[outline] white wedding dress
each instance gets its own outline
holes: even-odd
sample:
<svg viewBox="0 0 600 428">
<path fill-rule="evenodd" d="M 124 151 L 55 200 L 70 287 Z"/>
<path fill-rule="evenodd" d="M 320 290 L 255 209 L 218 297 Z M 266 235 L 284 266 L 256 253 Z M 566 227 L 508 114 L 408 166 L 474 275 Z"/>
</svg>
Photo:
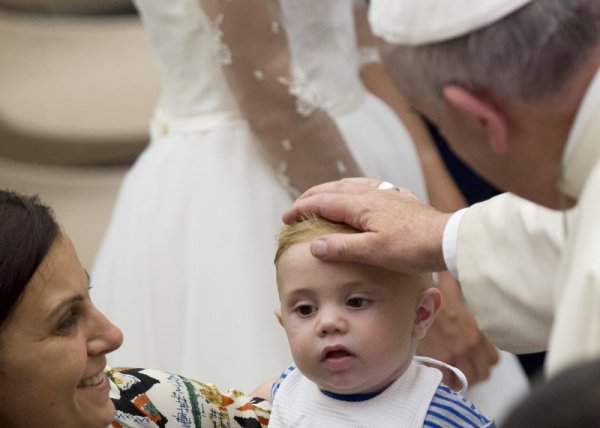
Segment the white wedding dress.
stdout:
<svg viewBox="0 0 600 428">
<path fill-rule="evenodd" d="M 289 75 L 270 76 L 257 65 L 237 61 L 234 43 L 246 40 L 248 52 L 261 46 L 252 46 L 252 37 L 232 37 L 226 30 L 241 2 L 220 0 L 212 3 L 226 10 L 202 9 L 201 0 L 139 0 L 135 1 L 155 52 L 162 83 L 162 95 L 151 125 L 152 142 L 130 170 L 122 186 L 108 230 L 92 271 L 93 297 L 102 311 L 125 332 L 123 348 L 109 355 L 109 364 L 158 368 L 216 384 L 221 388 L 236 387 L 248 391 L 267 379 L 276 376 L 292 361 L 283 329 L 278 324 L 272 312 L 278 305 L 274 266 L 275 237 L 282 225 L 280 215 L 291 204 L 295 186 L 285 178 L 291 157 L 302 142 L 293 127 L 285 127 L 272 139 L 280 142 L 275 162 L 267 163 L 262 147 L 238 106 L 245 93 L 243 86 L 232 86 L 239 73 L 250 73 L 253 85 L 269 84 L 294 97 L 298 125 L 304 133 L 318 114 L 326 114 L 338 128 L 364 175 L 376 177 L 410 188 L 425 198 L 424 182 L 409 135 L 394 113 L 364 89 L 359 79 L 351 0 L 282 0 L 272 12 L 274 18 L 264 23 L 275 38 L 285 30 L 290 43 Z M 254 101 L 258 110 L 267 108 L 270 101 L 268 95 Z M 309 176 L 316 166 L 308 162 L 302 169 Z M 323 158 L 332 155 L 323 145 Z M 343 174 L 344 165 L 331 166 Z"/>
</svg>

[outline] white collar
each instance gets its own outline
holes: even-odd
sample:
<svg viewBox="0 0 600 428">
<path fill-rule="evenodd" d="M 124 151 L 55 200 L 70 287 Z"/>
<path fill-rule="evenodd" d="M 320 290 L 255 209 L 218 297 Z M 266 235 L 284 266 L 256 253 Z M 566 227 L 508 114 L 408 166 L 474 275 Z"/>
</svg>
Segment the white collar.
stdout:
<svg viewBox="0 0 600 428">
<path fill-rule="evenodd" d="M 580 139 L 592 116 L 600 105 L 600 70 L 598 70 L 588 88 L 583 98 L 570 131 L 563 153 L 562 160 L 563 166 L 572 153 L 576 142 Z"/>
</svg>

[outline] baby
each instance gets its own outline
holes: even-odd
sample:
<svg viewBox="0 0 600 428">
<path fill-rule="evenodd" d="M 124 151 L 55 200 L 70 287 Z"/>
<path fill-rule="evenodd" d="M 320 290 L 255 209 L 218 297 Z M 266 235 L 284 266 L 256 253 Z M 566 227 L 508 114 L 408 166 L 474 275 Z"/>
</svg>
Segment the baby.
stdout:
<svg viewBox="0 0 600 428">
<path fill-rule="evenodd" d="M 275 314 L 286 332 L 295 364 L 289 368 L 276 380 L 259 387 L 254 393 L 274 401 L 269 427 L 315 427 L 328 426 L 376 427 L 397 426 L 403 427 L 446 426 L 451 420 L 454 426 L 493 427 L 493 423 L 462 396 L 441 383 L 442 375 L 439 370 L 422 364 L 415 355 L 418 341 L 423 337 L 436 316 L 441 303 L 441 293 L 432 286 L 430 275 L 401 273 L 362 264 L 325 262 L 312 256 L 309 247 L 311 239 L 330 233 L 356 233 L 355 228 L 316 217 L 309 217 L 284 227 L 278 238 L 278 248 L 275 258 L 280 307 Z"/>
</svg>

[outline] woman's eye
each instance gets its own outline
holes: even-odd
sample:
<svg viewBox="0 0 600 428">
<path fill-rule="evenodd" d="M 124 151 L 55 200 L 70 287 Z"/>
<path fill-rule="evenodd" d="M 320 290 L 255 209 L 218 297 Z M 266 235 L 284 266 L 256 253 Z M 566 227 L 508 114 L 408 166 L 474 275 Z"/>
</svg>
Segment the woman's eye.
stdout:
<svg viewBox="0 0 600 428">
<path fill-rule="evenodd" d="M 346 303 L 347 305 L 353 308 L 361 308 L 367 305 L 368 301 L 367 299 L 360 297 L 355 297 L 348 299 Z"/>
<path fill-rule="evenodd" d="M 75 326 L 79 318 L 79 312 L 75 311 L 71 311 L 64 316 L 58 324 L 56 330 L 59 335 L 65 335 L 69 333 L 71 329 Z"/>
<path fill-rule="evenodd" d="M 294 311 L 296 312 L 301 316 L 306 316 L 310 315 L 316 311 L 316 307 L 312 305 L 304 304 L 303 305 L 299 305 L 295 307 Z"/>
</svg>

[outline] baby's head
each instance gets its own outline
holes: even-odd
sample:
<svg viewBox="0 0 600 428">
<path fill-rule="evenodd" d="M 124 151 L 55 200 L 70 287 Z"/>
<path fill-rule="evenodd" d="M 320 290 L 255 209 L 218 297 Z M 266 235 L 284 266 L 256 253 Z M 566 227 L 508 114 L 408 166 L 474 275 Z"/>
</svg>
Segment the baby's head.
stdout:
<svg viewBox="0 0 600 428">
<path fill-rule="evenodd" d="M 275 259 L 280 307 L 275 313 L 286 332 L 294 360 L 298 368 L 322 389 L 341 394 L 368 393 L 382 391 L 407 369 L 415 353 L 418 340 L 423 337 L 436 315 L 441 302 L 440 292 L 432 286 L 430 275 L 401 273 L 359 263 L 324 262 L 312 256 L 309 248 L 311 239 L 330 233 L 359 233 L 349 225 L 334 223 L 319 217 L 307 217 L 293 224 L 284 226 L 278 238 L 278 248 Z"/>
</svg>

